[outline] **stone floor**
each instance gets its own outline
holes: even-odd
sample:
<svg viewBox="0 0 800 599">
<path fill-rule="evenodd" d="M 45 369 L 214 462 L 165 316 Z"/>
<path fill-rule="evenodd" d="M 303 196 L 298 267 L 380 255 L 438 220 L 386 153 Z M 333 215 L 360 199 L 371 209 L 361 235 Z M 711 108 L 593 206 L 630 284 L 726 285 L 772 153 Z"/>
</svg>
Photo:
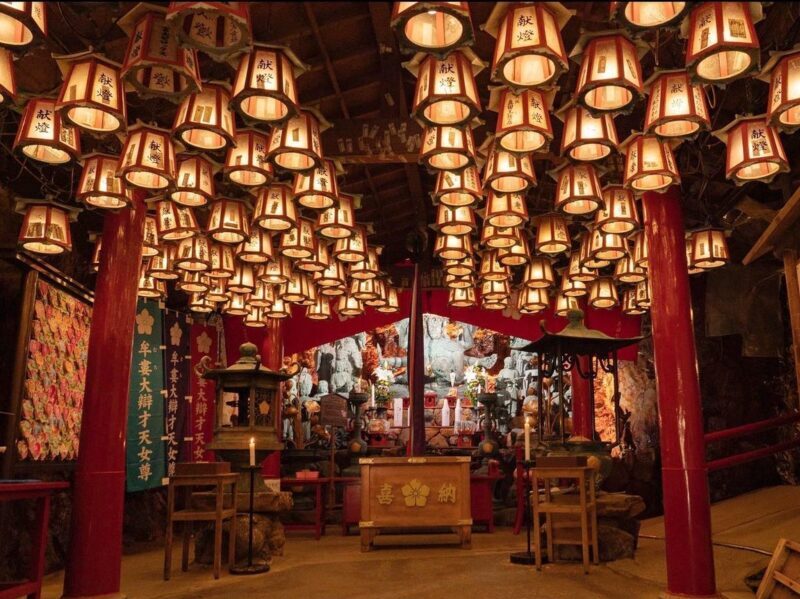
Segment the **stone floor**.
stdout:
<svg viewBox="0 0 800 599">
<path fill-rule="evenodd" d="M 524 535 L 514 537 L 508 529 L 498 529 L 494 535 L 474 534 L 472 551 L 449 547 L 381 548 L 366 554 L 360 553 L 358 536 L 341 537 L 336 526 L 320 542 L 302 533 L 290 533 L 286 546 L 286 556 L 274 558 L 271 573 L 247 577 L 225 575 L 215 582 L 209 569 L 193 565 L 188 573 L 180 573 L 178 552 L 173 563 L 177 565 L 170 582 L 162 581 L 163 552 L 155 551 L 125 557 L 123 565 L 123 591 L 131 598 L 163 599 L 252 597 L 289 598 L 437 598 L 506 597 L 523 596 L 533 598 L 629 599 L 656 598 L 665 585 L 663 540 L 641 538 L 636 558 L 593 567 L 589 575 L 584 575 L 579 565 L 561 563 L 545 566 L 540 573 L 529 567 L 510 565 L 507 554 L 523 549 Z M 775 487 L 754 492 L 712 506 L 715 542 L 745 545 L 772 552 L 779 536 L 800 539 L 800 487 Z M 745 576 L 766 565 L 768 556 L 739 549 L 720 547 L 715 548 L 718 588 L 730 599 L 754 597 L 743 582 Z M 43 598 L 60 598 L 62 574 L 48 576 Z M 659 518 L 643 522 L 641 535 L 663 537 L 663 521 Z"/>
</svg>

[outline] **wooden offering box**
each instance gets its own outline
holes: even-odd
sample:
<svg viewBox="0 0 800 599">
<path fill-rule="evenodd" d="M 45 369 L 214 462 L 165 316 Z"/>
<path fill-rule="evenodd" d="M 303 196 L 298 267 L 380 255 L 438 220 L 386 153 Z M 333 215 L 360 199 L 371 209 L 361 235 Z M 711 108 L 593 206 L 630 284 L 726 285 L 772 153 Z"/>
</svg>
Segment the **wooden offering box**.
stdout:
<svg viewBox="0 0 800 599">
<path fill-rule="evenodd" d="M 470 457 L 459 457 L 362 458 L 360 462 L 361 468 L 361 519 L 360 523 L 362 551 L 368 551 L 372 548 L 375 537 L 382 532 L 418 532 L 422 529 L 434 532 L 452 532 L 457 534 L 459 542 L 463 548 L 471 548 Z M 397 536 L 397 540 L 407 541 L 408 537 Z"/>
</svg>

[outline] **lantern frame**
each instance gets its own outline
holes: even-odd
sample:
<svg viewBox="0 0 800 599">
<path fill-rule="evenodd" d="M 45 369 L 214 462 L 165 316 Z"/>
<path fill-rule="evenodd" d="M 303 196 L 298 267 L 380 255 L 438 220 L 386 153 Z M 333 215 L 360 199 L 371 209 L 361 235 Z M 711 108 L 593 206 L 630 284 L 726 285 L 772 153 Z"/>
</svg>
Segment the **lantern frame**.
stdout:
<svg viewBox="0 0 800 599">
<path fill-rule="evenodd" d="M 150 258 L 147 273 L 153 278 L 166 281 L 171 280 L 175 280 L 180 277 L 179 273 L 174 269 L 174 258 L 176 249 L 174 245 L 163 245 L 159 250 L 158 254 Z"/>
<path fill-rule="evenodd" d="M 80 136 L 79 129 L 63 123 L 61 116 L 55 109 L 55 101 L 51 99 L 35 98 L 28 101 L 18 127 L 14 142 L 13 149 L 19 148 L 28 158 L 47 164 L 64 164 L 76 159 L 81 152 Z"/>
<path fill-rule="evenodd" d="M 712 133 L 726 144 L 726 177 L 734 181 L 735 185 L 742 185 L 750 181 L 756 180 L 766 183 L 771 182 L 778 174 L 790 171 L 789 164 L 777 130 L 768 125 L 764 115 L 751 116 L 739 116 L 721 130 Z M 762 155 L 758 155 L 765 150 L 769 152 Z"/>
<path fill-rule="evenodd" d="M 179 204 L 190 207 L 204 206 L 216 197 L 216 186 L 214 180 L 214 173 L 219 169 L 219 165 L 217 165 L 202 155 L 188 155 L 178 159 L 177 171 L 175 183 L 170 191 L 170 199 Z"/>
<path fill-rule="evenodd" d="M 424 129 L 420 151 L 420 161 L 430 169 L 437 171 L 461 171 L 475 164 L 476 159 L 473 135 L 469 127 L 461 129 L 451 126 L 432 126 Z"/>
<path fill-rule="evenodd" d="M 210 56 L 217 62 L 224 62 L 237 55 L 248 51 L 251 45 L 252 29 L 248 2 L 170 2 L 165 20 L 172 25 L 183 47 L 199 50 Z M 212 44 L 202 42 L 204 38 L 216 42 Z M 202 19 L 199 23 L 195 23 L 195 19 Z"/>
<path fill-rule="evenodd" d="M 175 136 L 184 144 L 200 151 L 214 151 L 221 150 L 235 143 L 236 135 L 235 115 L 229 107 L 230 101 L 230 88 L 226 82 L 209 82 L 203 84 L 202 90 L 188 95 L 181 103 L 175 114 L 172 129 Z"/>
<path fill-rule="evenodd" d="M 209 242 L 209 265 L 208 269 L 204 274 L 210 279 L 222 278 L 229 279 L 234 276 L 237 262 L 235 257 L 234 248 L 230 245 L 217 242 Z"/>
<path fill-rule="evenodd" d="M 496 227 L 484 221 L 481 231 L 481 244 L 489 248 L 496 249 L 509 248 L 517 244 L 519 239 L 519 230 L 515 227 Z"/>
<path fill-rule="evenodd" d="M 390 25 L 397 35 L 400 47 L 405 53 L 422 52 L 439 57 L 445 56 L 457 48 L 471 45 L 474 40 L 474 35 L 468 2 L 394 2 Z M 424 33 L 428 34 L 427 40 L 423 38 L 411 38 L 409 30 L 422 27 Z M 451 35 L 447 36 L 447 31 L 451 31 Z M 432 27 L 430 21 L 434 20 Z"/>
<path fill-rule="evenodd" d="M 267 153 L 267 160 L 275 166 L 293 172 L 302 172 L 321 167 L 324 159 L 320 134 L 321 128 L 319 119 L 309 110 L 305 109 L 273 128 L 269 141 Z"/>
<path fill-rule="evenodd" d="M 387 284 L 386 304 L 376 307 L 376 311 L 383 313 L 395 313 L 399 311 L 399 301 L 397 289 Z"/>
<path fill-rule="evenodd" d="M 337 239 L 336 243 L 332 252 L 333 257 L 342 262 L 351 263 L 359 262 L 368 258 L 368 246 L 366 236 L 366 232 L 362 226 L 355 226 L 353 233 L 350 237 Z"/>
<path fill-rule="evenodd" d="M 267 134 L 254 129 L 246 128 L 237 130 L 234 144 L 228 148 L 223 172 L 225 176 L 233 182 L 246 187 L 255 187 L 269 184 L 272 180 L 274 175 L 273 168 L 267 157 L 268 139 Z"/>
<path fill-rule="evenodd" d="M 164 190 L 175 184 L 176 172 L 176 164 L 175 151 L 170 131 L 156 127 L 145 125 L 138 121 L 128 131 L 124 141 L 123 150 L 119 157 L 118 170 L 118 175 L 122 176 L 127 185 L 147 190 Z"/>
<path fill-rule="evenodd" d="M 648 100 L 645 112 L 644 133 L 667 138 L 693 138 L 702 131 L 709 130 L 711 126 L 708 104 L 705 93 L 701 86 L 692 82 L 687 71 L 679 70 L 656 70 L 645 83 Z"/>
<path fill-rule="evenodd" d="M 573 100 L 555 114 L 563 122 L 561 148 L 561 154 L 577 161 L 595 161 L 605 158 L 618 149 L 619 143 L 615 124 L 611 114 L 604 113 L 594 117 L 585 107 L 575 104 Z"/>
<path fill-rule="evenodd" d="M 313 306 L 308 306 L 306 312 L 306 318 L 313 320 L 326 320 L 331 318 L 331 313 L 330 300 L 324 296 L 319 296 Z"/>
<path fill-rule="evenodd" d="M 356 298 L 352 297 L 349 293 L 340 296 L 338 302 L 337 313 L 343 316 L 353 317 L 354 316 L 359 316 L 364 313 L 364 308 L 362 302 Z"/>
<path fill-rule="evenodd" d="M 110 210 L 117 210 L 130 205 L 133 200 L 133 194 L 126 186 L 122 178 L 117 175 L 118 157 L 99 153 L 91 153 L 81 158 L 81 163 L 83 167 L 77 190 L 75 191 L 76 199 L 90 206 Z"/>
<path fill-rule="evenodd" d="M 259 267 L 258 278 L 268 284 L 273 285 L 281 285 L 289 281 L 292 275 L 292 265 L 290 260 L 281 255 L 276 257 L 273 261 L 264 264 Z"/>
<path fill-rule="evenodd" d="M 549 308 L 550 302 L 548 292 L 546 288 L 524 287 L 518 291 L 518 302 L 517 307 L 520 312 L 524 314 L 536 314 Z"/>
<path fill-rule="evenodd" d="M 287 184 L 274 183 L 267 188 L 259 190 L 253 218 L 253 224 L 269 231 L 283 232 L 297 225 L 298 219 L 297 210 L 292 197 L 291 189 Z"/>
<path fill-rule="evenodd" d="M 475 78 L 484 66 L 473 52 L 469 58 L 466 50 L 457 50 L 440 59 L 429 54 L 421 54 L 404 65 L 417 79 L 413 100 L 412 115 L 425 126 L 465 126 L 479 115 L 482 109 Z"/>
</svg>

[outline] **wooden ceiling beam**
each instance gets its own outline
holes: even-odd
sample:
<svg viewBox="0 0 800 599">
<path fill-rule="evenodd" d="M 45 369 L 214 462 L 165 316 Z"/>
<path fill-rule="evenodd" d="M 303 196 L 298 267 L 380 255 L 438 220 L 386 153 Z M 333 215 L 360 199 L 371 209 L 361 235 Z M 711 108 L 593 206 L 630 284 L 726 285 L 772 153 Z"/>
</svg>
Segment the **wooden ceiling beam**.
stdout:
<svg viewBox="0 0 800 599">
<path fill-rule="evenodd" d="M 743 260 L 743 265 L 748 265 L 773 249 L 780 246 L 785 235 L 800 217 L 800 186 L 794 192 L 784 205 L 753 246 Z"/>
</svg>

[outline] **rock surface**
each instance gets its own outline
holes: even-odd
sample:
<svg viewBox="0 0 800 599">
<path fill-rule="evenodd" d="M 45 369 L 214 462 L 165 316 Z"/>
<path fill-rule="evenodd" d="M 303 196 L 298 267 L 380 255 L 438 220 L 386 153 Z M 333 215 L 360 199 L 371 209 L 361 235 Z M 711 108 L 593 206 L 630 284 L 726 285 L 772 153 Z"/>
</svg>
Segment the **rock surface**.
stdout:
<svg viewBox="0 0 800 599">
<path fill-rule="evenodd" d="M 254 558 L 271 561 L 271 557 L 283 555 L 285 543 L 285 534 L 283 526 L 277 518 L 270 515 L 254 514 L 253 521 L 253 554 Z M 201 531 L 197 536 L 195 547 L 195 558 L 198 563 L 210 565 L 213 561 L 213 554 L 214 532 L 212 526 Z M 236 541 L 235 554 L 237 563 L 247 558 L 249 529 L 249 514 L 239 514 L 236 518 Z M 223 562 L 228 553 L 228 533 L 230 526 L 230 521 L 226 521 L 223 525 L 223 537 L 222 547 Z"/>
</svg>

